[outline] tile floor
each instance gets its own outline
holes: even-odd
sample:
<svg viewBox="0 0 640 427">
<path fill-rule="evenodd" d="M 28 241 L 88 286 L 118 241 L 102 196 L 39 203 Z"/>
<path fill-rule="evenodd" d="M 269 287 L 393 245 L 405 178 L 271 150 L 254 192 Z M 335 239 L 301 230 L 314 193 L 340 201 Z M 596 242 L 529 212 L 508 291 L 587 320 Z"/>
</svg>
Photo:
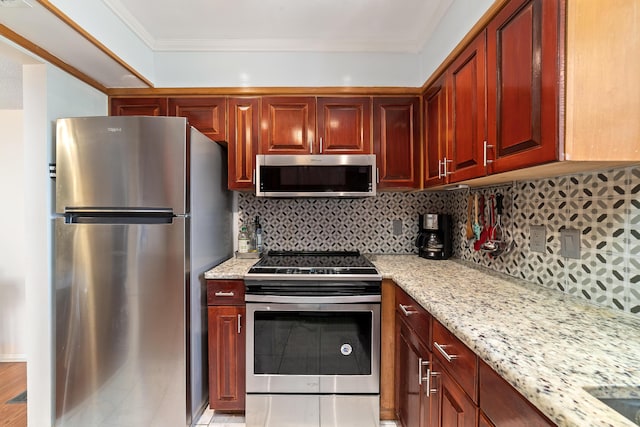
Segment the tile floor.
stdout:
<svg viewBox="0 0 640 427">
<path fill-rule="evenodd" d="M 197 426 L 220 427 L 245 427 L 244 415 L 239 415 L 214 413 L 212 409 L 207 408 L 196 424 Z M 381 421 L 380 427 L 397 427 L 397 424 L 393 421 Z"/>
</svg>

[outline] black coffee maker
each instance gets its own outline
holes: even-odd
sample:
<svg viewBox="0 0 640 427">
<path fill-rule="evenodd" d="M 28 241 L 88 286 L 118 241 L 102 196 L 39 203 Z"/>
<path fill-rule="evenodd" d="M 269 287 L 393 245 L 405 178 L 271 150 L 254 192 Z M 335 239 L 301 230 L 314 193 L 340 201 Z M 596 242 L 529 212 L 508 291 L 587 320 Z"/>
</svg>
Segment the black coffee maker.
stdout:
<svg viewBox="0 0 640 427">
<path fill-rule="evenodd" d="M 453 252 L 452 243 L 452 217 L 447 214 L 424 214 L 419 216 L 418 220 L 419 230 L 415 245 L 418 249 L 418 255 L 424 258 L 438 260 L 442 260 L 450 258 Z"/>
</svg>

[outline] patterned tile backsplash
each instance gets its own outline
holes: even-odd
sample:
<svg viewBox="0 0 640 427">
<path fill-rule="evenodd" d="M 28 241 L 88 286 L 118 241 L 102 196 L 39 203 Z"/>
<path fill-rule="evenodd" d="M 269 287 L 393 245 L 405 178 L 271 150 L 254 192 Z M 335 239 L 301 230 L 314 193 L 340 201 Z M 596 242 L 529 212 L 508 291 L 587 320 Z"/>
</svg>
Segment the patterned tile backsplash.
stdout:
<svg viewBox="0 0 640 427">
<path fill-rule="evenodd" d="M 362 253 L 415 254 L 414 240 L 418 229 L 417 218 L 420 213 L 449 213 L 453 215 L 455 257 L 585 299 L 598 304 L 640 315 L 640 166 L 530 181 L 515 182 L 508 185 L 443 192 L 400 193 L 384 192 L 374 198 L 358 199 L 262 199 L 246 193 L 239 193 L 238 210 L 240 222 L 252 225 L 254 216 L 260 216 L 265 235 L 265 245 L 270 249 L 291 250 L 295 249 L 318 250 L 359 249 Z M 504 213 L 501 219 L 505 239 L 513 244 L 512 248 L 496 258 L 474 249 L 473 242 L 466 239 L 467 204 L 469 196 L 477 193 L 487 197 L 501 192 L 504 196 Z M 565 229 L 578 229 L 580 236 L 580 260 L 561 256 L 561 231 Z M 530 249 L 530 229 L 532 225 L 544 226 L 546 237 L 545 251 L 541 254 Z M 400 234 L 394 234 L 398 229 L 398 222 L 401 226 Z"/>
</svg>

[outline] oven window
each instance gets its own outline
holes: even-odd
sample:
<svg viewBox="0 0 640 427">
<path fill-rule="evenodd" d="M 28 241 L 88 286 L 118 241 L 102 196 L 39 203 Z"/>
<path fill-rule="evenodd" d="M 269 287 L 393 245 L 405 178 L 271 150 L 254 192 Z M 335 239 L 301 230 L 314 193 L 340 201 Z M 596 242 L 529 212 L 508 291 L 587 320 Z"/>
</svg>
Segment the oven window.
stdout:
<svg viewBox="0 0 640 427">
<path fill-rule="evenodd" d="M 276 312 L 256 311 L 254 319 L 254 374 L 310 375 L 371 375 L 372 312 Z"/>
</svg>

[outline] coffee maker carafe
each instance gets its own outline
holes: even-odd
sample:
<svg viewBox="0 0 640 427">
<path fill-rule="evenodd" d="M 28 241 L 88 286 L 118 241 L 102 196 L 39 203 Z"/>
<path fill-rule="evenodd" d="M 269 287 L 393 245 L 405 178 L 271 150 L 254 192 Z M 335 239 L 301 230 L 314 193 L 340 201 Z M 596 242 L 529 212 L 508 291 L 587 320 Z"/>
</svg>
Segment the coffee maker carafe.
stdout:
<svg viewBox="0 0 640 427">
<path fill-rule="evenodd" d="M 452 223 L 451 216 L 446 214 L 425 214 L 419 216 L 418 224 L 419 226 L 419 232 L 415 244 L 418 249 L 419 256 L 427 259 L 442 260 L 450 258 L 452 254 Z"/>
</svg>

